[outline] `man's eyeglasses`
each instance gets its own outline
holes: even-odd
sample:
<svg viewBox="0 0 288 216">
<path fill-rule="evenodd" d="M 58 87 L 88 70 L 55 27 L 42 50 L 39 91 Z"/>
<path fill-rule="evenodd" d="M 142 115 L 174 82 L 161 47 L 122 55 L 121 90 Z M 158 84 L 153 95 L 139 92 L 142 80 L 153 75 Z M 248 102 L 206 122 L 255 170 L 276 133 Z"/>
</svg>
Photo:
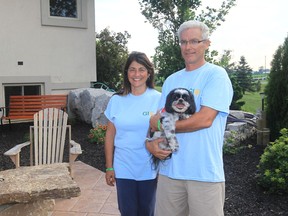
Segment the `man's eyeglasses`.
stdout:
<svg viewBox="0 0 288 216">
<path fill-rule="evenodd" d="M 200 40 L 195 39 L 187 41 L 185 40 L 181 40 L 180 43 L 181 46 L 185 46 L 189 44 L 190 45 L 197 45 L 202 42 L 206 41 L 206 39 Z"/>
</svg>

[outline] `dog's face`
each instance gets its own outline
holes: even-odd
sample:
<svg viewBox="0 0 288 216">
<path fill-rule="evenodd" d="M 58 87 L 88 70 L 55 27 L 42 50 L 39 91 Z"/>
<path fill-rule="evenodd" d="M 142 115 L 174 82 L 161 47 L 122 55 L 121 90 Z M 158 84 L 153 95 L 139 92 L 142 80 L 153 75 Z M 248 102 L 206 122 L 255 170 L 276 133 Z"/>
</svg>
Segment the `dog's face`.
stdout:
<svg viewBox="0 0 288 216">
<path fill-rule="evenodd" d="M 171 113 L 182 113 L 189 114 L 191 115 L 195 113 L 196 109 L 194 98 L 194 97 L 190 91 L 184 88 L 177 88 L 175 89 L 174 89 L 167 95 L 165 107 L 166 112 Z"/>
</svg>

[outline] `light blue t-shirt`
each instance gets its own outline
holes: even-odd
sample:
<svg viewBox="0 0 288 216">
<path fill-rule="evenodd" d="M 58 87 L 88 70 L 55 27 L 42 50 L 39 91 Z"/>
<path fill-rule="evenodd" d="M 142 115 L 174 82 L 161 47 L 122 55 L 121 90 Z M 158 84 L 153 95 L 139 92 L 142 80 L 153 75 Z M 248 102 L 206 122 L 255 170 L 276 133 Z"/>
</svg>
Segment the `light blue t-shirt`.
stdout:
<svg viewBox="0 0 288 216">
<path fill-rule="evenodd" d="M 183 87 L 189 89 L 193 94 L 195 98 L 196 108 L 196 112 L 199 112 L 201 106 L 206 106 L 219 111 L 211 127 L 192 132 L 183 133 L 179 133 L 176 135 L 180 145 L 179 150 L 172 155 L 171 159 L 166 160 L 165 163 L 160 163 L 160 174 L 165 175 L 174 179 L 192 180 L 208 182 L 220 182 L 225 181 L 222 154 L 222 150 L 227 117 L 229 112 L 229 108 L 233 95 L 232 85 L 226 71 L 220 67 L 206 62 L 202 67 L 192 71 L 181 70 L 169 76 L 164 83 L 162 90 L 162 96 L 159 104 L 159 108 L 165 107 L 164 106 L 167 94 L 173 89 L 179 87 Z"/>
<path fill-rule="evenodd" d="M 116 178 L 132 179 L 137 180 L 147 180 L 154 179 L 157 173 L 152 166 L 150 153 L 147 150 L 145 146 L 145 141 L 149 127 L 149 121 L 151 116 L 156 113 L 158 107 L 161 94 L 156 90 L 147 88 L 147 90 L 141 95 L 137 96 L 130 94 L 123 96 L 116 95 L 112 96 L 104 113 L 109 120 L 113 123 L 116 129 L 116 133 L 114 143 L 115 148 L 113 165 L 115 172 Z"/>
</svg>

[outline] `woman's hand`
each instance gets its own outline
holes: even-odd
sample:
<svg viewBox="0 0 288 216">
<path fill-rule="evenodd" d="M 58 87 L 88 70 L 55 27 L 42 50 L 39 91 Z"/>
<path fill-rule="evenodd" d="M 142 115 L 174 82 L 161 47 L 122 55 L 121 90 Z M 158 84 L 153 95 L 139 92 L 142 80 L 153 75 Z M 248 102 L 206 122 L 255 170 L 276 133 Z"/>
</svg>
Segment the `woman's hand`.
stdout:
<svg viewBox="0 0 288 216">
<path fill-rule="evenodd" d="M 158 113 L 152 116 L 151 115 L 150 122 L 150 127 L 152 132 L 157 131 L 158 131 L 158 121 L 161 117 L 161 115 L 159 111 Z"/>
<path fill-rule="evenodd" d="M 108 170 L 110 171 L 106 171 L 106 173 L 105 177 L 107 185 L 112 186 L 114 186 L 115 180 L 115 174 L 114 170 Z"/>
</svg>

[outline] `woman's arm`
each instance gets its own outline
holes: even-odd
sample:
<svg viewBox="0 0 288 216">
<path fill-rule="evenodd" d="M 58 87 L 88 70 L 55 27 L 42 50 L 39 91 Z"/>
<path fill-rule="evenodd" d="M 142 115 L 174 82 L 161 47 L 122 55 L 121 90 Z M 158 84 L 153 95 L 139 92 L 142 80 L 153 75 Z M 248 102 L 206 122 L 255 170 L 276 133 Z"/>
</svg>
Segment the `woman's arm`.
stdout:
<svg viewBox="0 0 288 216">
<path fill-rule="evenodd" d="M 106 183 L 111 186 L 114 186 L 115 180 L 115 173 L 113 169 L 113 165 L 114 147 L 114 140 L 116 132 L 116 129 L 114 125 L 111 121 L 108 121 L 107 129 L 105 137 L 105 143 L 104 150 L 105 148 L 105 153 L 106 169 L 109 169 L 107 170 L 106 171 Z"/>
</svg>

